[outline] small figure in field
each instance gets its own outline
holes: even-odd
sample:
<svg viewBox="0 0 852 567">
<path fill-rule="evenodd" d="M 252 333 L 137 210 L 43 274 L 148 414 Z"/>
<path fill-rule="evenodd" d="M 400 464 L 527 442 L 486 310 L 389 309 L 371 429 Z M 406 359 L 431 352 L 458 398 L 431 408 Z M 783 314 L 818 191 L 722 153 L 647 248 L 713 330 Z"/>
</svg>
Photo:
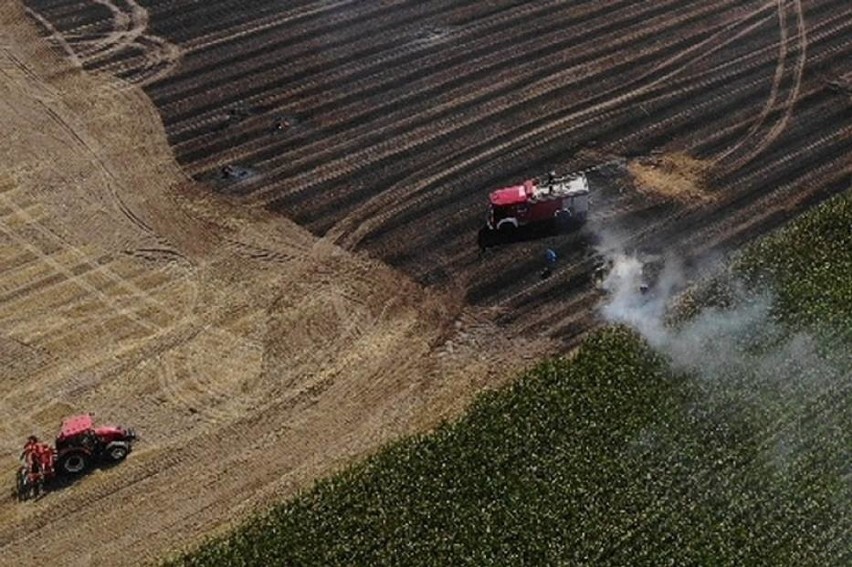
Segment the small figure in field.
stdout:
<svg viewBox="0 0 852 567">
<path fill-rule="evenodd" d="M 291 125 L 290 120 L 283 118 L 278 118 L 275 122 L 273 126 L 272 133 L 274 134 L 281 133 L 289 129 Z"/>
<path fill-rule="evenodd" d="M 280 121 L 275 124 L 274 129 L 275 132 L 281 132 L 285 130 L 286 130 L 289 125 L 286 121 Z"/>
<path fill-rule="evenodd" d="M 555 251 L 549 248 L 545 252 L 545 266 L 541 273 L 541 278 L 545 279 L 551 276 L 556 264 L 557 260 L 557 255 Z"/>
</svg>

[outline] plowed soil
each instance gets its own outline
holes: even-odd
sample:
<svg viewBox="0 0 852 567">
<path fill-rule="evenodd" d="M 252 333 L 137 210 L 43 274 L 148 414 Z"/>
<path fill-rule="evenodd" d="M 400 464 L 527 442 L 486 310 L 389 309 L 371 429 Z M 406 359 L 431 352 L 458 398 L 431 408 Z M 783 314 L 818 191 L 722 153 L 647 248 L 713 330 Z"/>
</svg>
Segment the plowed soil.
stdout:
<svg viewBox="0 0 852 567">
<path fill-rule="evenodd" d="M 475 392 L 501 382 L 547 349 L 545 342 L 508 341 L 489 321 L 453 297 L 425 289 L 380 263 L 355 257 L 286 220 L 263 211 L 232 206 L 211 197 L 183 173 L 171 154 L 156 110 L 138 88 L 107 76 L 92 77 L 51 52 L 21 10 L 4 8 L 0 17 L 0 113 L 7 138 L 0 152 L 0 450 L 0 564 L 123 565 L 155 559 L 302 487 L 392 438 L 428 427 L 460 410 Z M 97 421 L 135 426 L 141 437 L 136 450 L 121 465 L 96 471 L 36 501 L 18 503 L 10 495 L 21 442 L 32 432 L 50 440 L 63 417 L 81 411 L 94 411 Z"/>
<path fill-rule="evenodd" d="M 3 107 L 19 127 L 5 161 L 4 206 L 4 348 L 9 354 L 8 433 L 2 433 L 10 467 L 14 445 L 34 426 L 51 423 L 68 409 L 95 409 L 111 419 L 153 424 L 147 443 L 103 488 L 97 475 L 58 495 L 79 527 L 64 536 L 45 505 L 4 509 L 3 554 L 19 554 L 32 542 L 45 541 L 51 558 L 81 535 L 91 536 L 109 522 L 122 527 L 115 503 L 132 496 L 144 510 L 141 533 L 115 538 L 133 552 L 156 553 L 215 527 L 274 491 L 286 493 L 349 457 L 462 404 L 465 395 L 527 354 L 574 345 L 595 323 L 594 244 L 603 238 L 653 252 L 676 250 L 688 263 L 738 247 L 851 184 L 852 116 L 850 101 L 852 12 L 848 0 L 472 1 L 255 0 L 250 10 L 236 0 L 24 0 L 29 21 L 64 63 L 40 50 L 16 55 L 24 67 L 3 63 L 21 104 Z M 595 195 L 591 220 L 582 231 L 525 239 L 480 254 L 477 245 L 488 190 L 547 171 L 587 169 Z M 550 279 L 538 279 L 547 246 L 559 252 L 559 264 Z M 266 446 L 285 448 L 254 476 Z M 446 382 L 445 360 L 469 378 Z M 27 43 L 4 41 L 5 54 L 36 41 L 29 31 Z M 221 445 L 228 456 L 199 467 Z M 222 176 L 225 165 L 236 165 L 239 176 Z M 275 482 L 267 479 L 282 466 L 289 472 Z M 204 478 L 183 487 L 190 470 Z M 351 368 L 364 369 L 364 382 L 350 376 Z M 483 344 L 505 356 L 481 355 Z M 165 505 L 176 485 L 185 491 Z M 79 69 L 103 72 L 96 80 Z"/>
</svg>

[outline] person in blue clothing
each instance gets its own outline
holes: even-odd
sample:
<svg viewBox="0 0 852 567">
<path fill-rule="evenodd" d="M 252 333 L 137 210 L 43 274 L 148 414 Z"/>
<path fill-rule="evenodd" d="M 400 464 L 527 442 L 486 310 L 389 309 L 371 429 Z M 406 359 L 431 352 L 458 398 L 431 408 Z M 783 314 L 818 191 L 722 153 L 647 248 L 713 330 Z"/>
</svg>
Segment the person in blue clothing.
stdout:
<svg viewBox="0 0 852 567">
<path fill-rule="evenodd" d="M 555 251 L 549 248 L 545 251 L 546 264 L 552 267 L 556 265 L 555 264 L 557 259 L 557 255 Z"/>
<path fill-rule="evenodd" d="M 557 261 L 557 255 L 555 251 L 549 248 L 545 252 L 545 266 L 541 273 L 542 279 L 548 278 L 552 273 Z"/>
</svg>

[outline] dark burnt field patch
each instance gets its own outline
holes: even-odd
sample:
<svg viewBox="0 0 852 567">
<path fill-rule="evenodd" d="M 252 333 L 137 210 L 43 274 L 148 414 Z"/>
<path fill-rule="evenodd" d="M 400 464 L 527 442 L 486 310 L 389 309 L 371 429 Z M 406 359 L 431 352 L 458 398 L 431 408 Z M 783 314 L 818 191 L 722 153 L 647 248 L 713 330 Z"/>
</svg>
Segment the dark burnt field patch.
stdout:
<svg viewBox="0 0 852 567">
<path fill-rule="evenodd" d="M 401 269 L 420 282 L 452 290 L 469 302 L 492 310 L 498 319 L 520 331 L 548 334 L 572 342 L 594 324 L 598 292 L 590 282 L 596 240 L 604 233 L 617 232 L 630 248 L 670 248 L 695 257 L 740 246 L 849 185 L 852 124 L 849 95 L 837 88 L 852 77 L 852 10 L 844 0 L 766 2 L 753 0 L 578 1 L 297 1 L 257 0 L 249 9 L 235 0 L 113 0 L 26 0 L 47 35 L 62 36 L 85 68 L 112 72 L 142 85 L 159 109 L 176 156 L 188 172 L 215 191 L 283 214 L 349 249 L 362 250 Z M 571 170 L 602 165 L 591 177 L 595 197 L 589 226 L 566 234 L 548 234 L 491 247 L 483 258 L 478 244 L 488 190 L 554 169 Z M 688 154 L 704 163 L 708 171 L 706 203 L 659 199 L 637 191 L 624 166 L 629 159 L 676 152 Z M 542 252 L 550 246 L 560 253 L 560 268 L 547 280 L 538 279 Z M 226 165 L 252 173 L 238 178 L 221 174 Z"/>
</svg>

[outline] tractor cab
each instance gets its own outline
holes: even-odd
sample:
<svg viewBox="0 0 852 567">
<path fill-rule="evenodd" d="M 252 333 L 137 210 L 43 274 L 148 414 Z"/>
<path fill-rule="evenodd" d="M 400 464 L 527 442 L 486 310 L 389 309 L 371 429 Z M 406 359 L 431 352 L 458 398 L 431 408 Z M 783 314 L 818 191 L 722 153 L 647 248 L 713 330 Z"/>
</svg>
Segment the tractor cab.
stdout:
<svg viewBox="0 0 852 567">
<path fill-rule="evenodd" d="M 589 187 L 587 178 L 582 172 L 559 177 L 551 173 L 545 178 L 536 178 L 525 181 L 521 184 L 494 190 L 489 196 L 487 223 L 489 230 L 510 231 L 532 223 L 550 221 L 581 223 L 585 221 L 589 207 Z"/>
<path fill-rule="evenodd" d="M 88 440 L 90 444 L 108 444 L 115 441 L 126 441 L 135 439 L 135 435 L 132 430 L 128 430 L 117 426 L 108 425 L 95 427 L 93 418 L 91 414 L 84 414 L 67 418 L 63 420 L 55 445 L 58 451 L 68 446 L 80 444 L 86 445 Z"/>
<path fill-rule="evenodd" d="M 94 425 L 94 421 L 91 414 L 84 414 L 63 419 L 61 424 L 60 431 L 57 437 L 57 441 L 73 437 L 87 430 L 93 429 Z"/>
</svg>

